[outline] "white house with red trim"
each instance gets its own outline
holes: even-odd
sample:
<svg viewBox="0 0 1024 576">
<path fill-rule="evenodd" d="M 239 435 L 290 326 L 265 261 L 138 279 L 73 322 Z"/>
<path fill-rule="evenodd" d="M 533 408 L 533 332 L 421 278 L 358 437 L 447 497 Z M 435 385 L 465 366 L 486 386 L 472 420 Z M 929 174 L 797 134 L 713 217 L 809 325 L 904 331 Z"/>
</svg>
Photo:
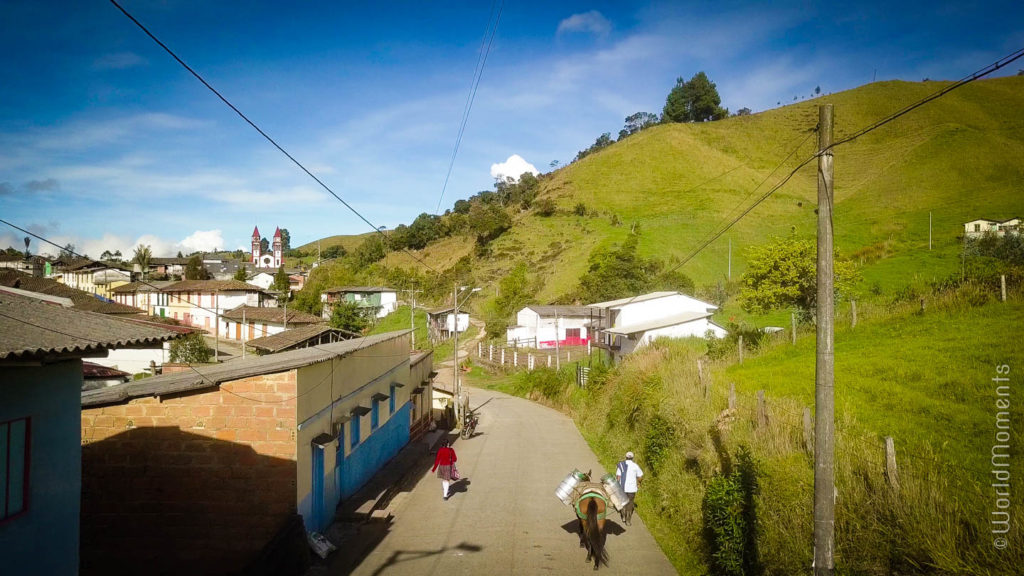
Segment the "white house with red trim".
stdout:
<svg viewBox="0 0 1024 576">
<path fill-rule="evenodd" d="M 590 340 L 590 333 L 588 326 L 598 313 L 593 308 L 581 306 L 531 305 L 523 308 L 516 315 L 516 325 L 508 327 L 506 334 L 508 345 L 525 346 L 540 349 L 554 348 L 558 346 L 586 346 Z"/>
</svg>

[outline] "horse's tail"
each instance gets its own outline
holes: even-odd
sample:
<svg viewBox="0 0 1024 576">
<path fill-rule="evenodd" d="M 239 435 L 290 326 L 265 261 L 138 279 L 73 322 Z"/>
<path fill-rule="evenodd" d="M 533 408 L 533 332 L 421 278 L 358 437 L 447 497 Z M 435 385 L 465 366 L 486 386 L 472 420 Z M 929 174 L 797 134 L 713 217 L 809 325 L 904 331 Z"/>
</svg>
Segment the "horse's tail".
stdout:
<svg viewBox="0 0 1024 576">
<path fill-rule="evenodd" d="M 604 548 L 604 540 L 600 528 L 598 520 L 598 506 L 595 498 L 589 498 L 586 510 L 586 528 L 585 532 L 587 533 L 591 551 L 594 557 L 595 563 L 595 570 L 601 562 L 607 565 L 607 554 Z"/>
</svg>

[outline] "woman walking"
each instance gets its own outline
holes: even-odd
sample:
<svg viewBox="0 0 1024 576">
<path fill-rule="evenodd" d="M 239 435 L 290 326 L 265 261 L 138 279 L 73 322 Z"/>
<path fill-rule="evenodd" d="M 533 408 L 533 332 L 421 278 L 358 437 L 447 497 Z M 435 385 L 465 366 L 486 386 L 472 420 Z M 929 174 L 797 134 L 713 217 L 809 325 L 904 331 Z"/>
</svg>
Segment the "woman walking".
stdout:
<svg viewBox="0 0 1024 576">
<path fill-rule="evenodd" d="M 457 456 L 453 448 L 451 448 L 447 439 L 441 441 L 441 446 L 438 450 L 435 459 L 434 465 L 431 472 L 436 470 L 437 476 L 442 481 L 443 495 L 443 500 L 448 500 L 450 483 L 453 479 L 453 471 L 457 460 Z"/>
</svg>

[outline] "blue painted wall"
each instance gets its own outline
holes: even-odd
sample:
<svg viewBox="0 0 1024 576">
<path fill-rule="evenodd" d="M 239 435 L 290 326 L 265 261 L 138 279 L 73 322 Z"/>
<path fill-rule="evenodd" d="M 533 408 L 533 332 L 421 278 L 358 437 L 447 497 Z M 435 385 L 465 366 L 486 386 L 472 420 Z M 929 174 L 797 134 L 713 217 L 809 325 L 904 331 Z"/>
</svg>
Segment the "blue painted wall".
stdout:
<svg viewBox="0 0 1024 576">
<path fill-rule="evenodd" d="M 36 575 L 73 575 L 78 573 L 79 527 L 81 480 L 81 405 L 82 365 L 80 359 L 37 367 L 0 367 L 0 421 L 31 417 L 31 446 L 28 509 L 20 516 L 0 522 L 0 574 L 7 576 Z"/>
<path fill-rule="evenodd" d="M 314 512 L 314 496 L 310 493 L 299 503 L 298 510 L 302 516 L 307 530 L 322 532 L 327 528 L 333 519 L 336 508 L 343 499 L 352 496 L 409 442 L 409 432 L 411 403 L 407 402 L 367 437 L 343 459 L 339 459 L 335 466 L 325 471 L 323 484 L 324 496 L 321 510 Z M 320 449 L 315 447 L 310 447 L 311 451 Z M 342 441 L 349 440 L 346 435 Z M 332 450 L 332 446 L 325 449 Z"/>
</svg>

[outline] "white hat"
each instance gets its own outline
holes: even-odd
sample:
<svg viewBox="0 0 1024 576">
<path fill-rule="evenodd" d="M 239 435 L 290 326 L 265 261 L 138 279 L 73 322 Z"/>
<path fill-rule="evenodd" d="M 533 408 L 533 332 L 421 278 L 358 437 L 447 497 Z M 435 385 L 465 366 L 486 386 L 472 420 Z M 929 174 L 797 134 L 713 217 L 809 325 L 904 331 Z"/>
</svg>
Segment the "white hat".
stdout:
<svg viewBox="0 0 1024 576">
<path fill-rule="evenodd" d="M 632 459 L 634 458 L 634 454 L 632 451 L 628 451 L 625 456 L 627 460 L 628 459 Z"/>
</svg>

